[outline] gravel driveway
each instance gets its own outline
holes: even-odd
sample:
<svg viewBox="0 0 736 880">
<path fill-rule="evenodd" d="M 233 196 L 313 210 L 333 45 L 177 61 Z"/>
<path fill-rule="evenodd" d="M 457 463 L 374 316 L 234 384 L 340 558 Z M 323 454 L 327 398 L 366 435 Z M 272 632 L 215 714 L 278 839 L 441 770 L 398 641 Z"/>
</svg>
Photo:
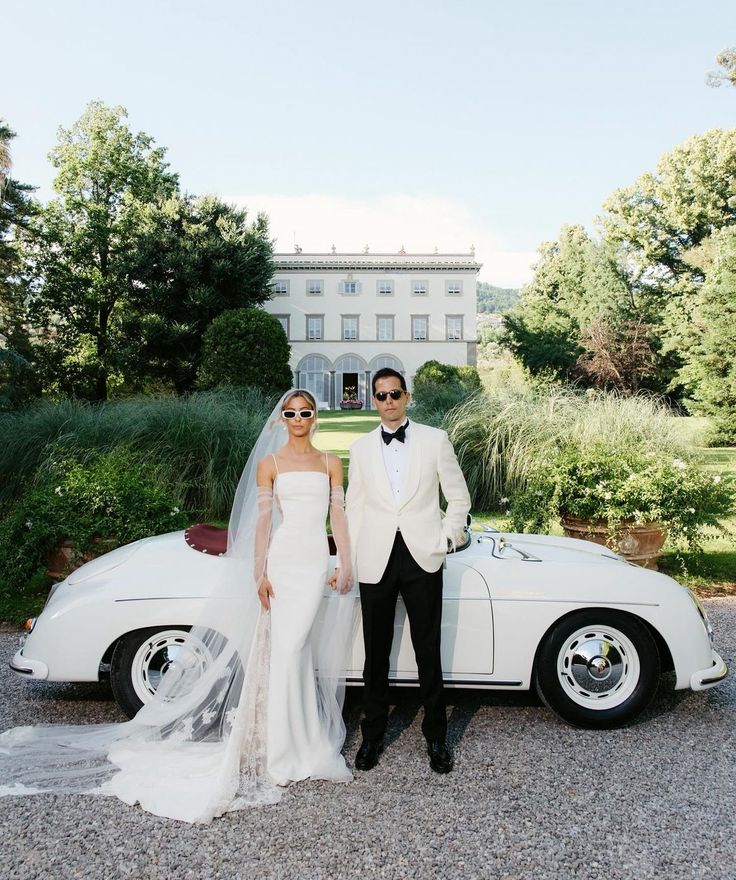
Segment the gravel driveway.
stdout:
<svg viewBox="0 0 736 880">
<path fill-rule="evenodd" d="M 736 878 L 736 674 L 718 688 L 699 694 L 672 691 L 668 676 L 643 721 L 626 729 L 599 733 L 566 727 L 529 694 L 450 692 L 450 736 L 455 747 L 456 771 L 444 778 L 431 773 L 424 754 L 415 691 L 396 690 L 389 744 L 378 768 L 343 786 L 307 782 L 293 786 L 275 807 L 230 814 L 208 826 L 191 826 L 156 817 L 108 798 L 94 800 L 50 795 L 0 799 L 0 822 L 4 828 L 0 862 L 0 877 L 4 878 L 100 878 L 254 878 L 462 878 L 542 880 L 567 877 L 609 880 L 616 878 Z M 0 633 L 0 730 L 19 723 L 108 721 L 122 718 L 107 690 L 99 685 L 43 685 L 20 681 L 6 669 L 15 647 L 15 636 Z M 733 669 L 736 652 L 736 598 L 706 601 L 720 651 Z M 351 691 L 346 708 L 348 727 L 347 753 L 353 758 L 358 738 L 359 694 Z"/>
</svg>

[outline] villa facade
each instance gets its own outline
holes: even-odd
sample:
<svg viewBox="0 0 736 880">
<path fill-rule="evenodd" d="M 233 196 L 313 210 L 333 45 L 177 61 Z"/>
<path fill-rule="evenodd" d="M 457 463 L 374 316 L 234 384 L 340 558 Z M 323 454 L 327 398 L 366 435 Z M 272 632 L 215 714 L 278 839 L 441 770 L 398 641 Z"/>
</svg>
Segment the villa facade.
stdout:
<svg viewBox="0 0 736 880">
<path fill-rule="evenodd" d="M 291 363 L 296 385 L 312 392 L 323 407 L 338 408 L 342 399 L 354 396 L 370 406 L 372 374 L 384 367 L 393 367 L 405 376 L 410 389 L 415 371 L 429 359 L 455 365 L 476 364 L 476 279 L 481 266 L 471 254 L 399 254 L 303 253 L 298 251 L 294 254 L 275 254 L 276 269 L 272 282 L 273 297 L 263 307 L 281 321 L 291 346 Z"/>
</svg>

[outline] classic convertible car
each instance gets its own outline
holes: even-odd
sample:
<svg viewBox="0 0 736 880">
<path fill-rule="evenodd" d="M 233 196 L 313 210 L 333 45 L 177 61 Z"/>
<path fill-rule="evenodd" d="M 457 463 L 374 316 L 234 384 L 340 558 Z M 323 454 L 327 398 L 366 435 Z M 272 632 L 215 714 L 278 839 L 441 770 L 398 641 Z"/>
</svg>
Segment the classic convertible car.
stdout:
<svg viewBox="0 0 736 880">
<path fill-rule="evenodd" d="M 713 633 L 702 605 L 694 595 L 666 575 L 631 565 L 608 549 L 586 541 L 537 535 L 503 534 L 485 526 L 483 531 L 466 531 L 464 545 L 448 556 L 444 584 L 442 659 L 445 680 L 448 687 L 524 690 L 534 686 L 545 703 L 570 724 L 603 729 L 628 722 L 646 707 L 656 690 L 661 670 L 674 670 L 676 689 L 704 690 L 724 680 L 728 667 L 712 646 Z M 208 526 L 195 526 L 187 530 L 144 539 L 120 548 L 85 564 L 53 587 L 41 616 L 29 622 L 24 641 L 9 666 L 23 678 L 52 681 L 94 681 L 109 675 L 115 699 L 131 717 L 153 694 L 167 665 L 178 652 L 203 648 L 192 644 L 188 631 L 206 601 L 225 549 L 226 531 Z M 417 674 L 404 607 L 398 602 L 390 677 L 398 685 L 415 685 Z M 359 684 L 363 665 L 362 637 L 357 629 L 347 679 Z"/>
</svg>

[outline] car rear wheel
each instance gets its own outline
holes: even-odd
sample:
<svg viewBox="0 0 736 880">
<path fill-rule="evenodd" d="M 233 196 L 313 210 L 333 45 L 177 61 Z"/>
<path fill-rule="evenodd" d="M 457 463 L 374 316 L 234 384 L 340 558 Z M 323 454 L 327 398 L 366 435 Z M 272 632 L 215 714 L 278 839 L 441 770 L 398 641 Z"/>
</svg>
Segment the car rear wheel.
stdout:
<svg viewBox="0 0 736 880">
<path fill-rule="evenodd" d="M 158 687 L 162 676 L 173 661 L 181 658 L 184 652 L 198 664 L 203 665 L 211 659 L 209 650 L 204 644 L 190 635 L 188 626 L 178 625 L 163 625 L 133 631 L 120 638 L 112 654 L 110 673 L 110 682 L 115 699 L 127 716 L 132 718 L 144 704 L 150 700 Z"/>
<path fill-rule="evenodd" d="M 576 726 L 591 728 L 610 728 L 625 724 L 642 712 L 650 702 L 657 688 L 660 672 L 659 654 L 653 637 L 645 625 L 633 617 L 622 612 L 601 609 L 577 612 L 560 621 L 546 634 L 538 653 L 535 676 L 537 691 L 544 702 L 564 720 Z"/>
</svg>

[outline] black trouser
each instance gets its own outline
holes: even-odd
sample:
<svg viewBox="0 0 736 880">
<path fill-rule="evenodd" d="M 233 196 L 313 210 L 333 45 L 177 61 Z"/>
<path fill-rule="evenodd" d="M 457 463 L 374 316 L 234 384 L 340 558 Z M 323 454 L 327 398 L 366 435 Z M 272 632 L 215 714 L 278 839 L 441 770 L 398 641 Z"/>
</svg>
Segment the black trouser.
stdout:
<svg viewBox="0 0 736 880">
<path fill-rule="evenodd" d="M 393 639 L 396 602 L 400 593 L 406 608 L 418 670 L 421 699 L 424 706 L 423 733 L 428 741 L 444 741 L 447 727 L 440 650 L 442 605 L 442 567 L 436 572 L 428 573 L 418 565 L 409 552 L 398 531 L 387 566 L 380 581 L 376 584 L 360 583 L 361 604 L 366 657 L 364 671 L 364 718 L 361 725 L 364 738 L 379 741 L 385 733 L 389 703 L 388 673 Z"/>
</svg>

